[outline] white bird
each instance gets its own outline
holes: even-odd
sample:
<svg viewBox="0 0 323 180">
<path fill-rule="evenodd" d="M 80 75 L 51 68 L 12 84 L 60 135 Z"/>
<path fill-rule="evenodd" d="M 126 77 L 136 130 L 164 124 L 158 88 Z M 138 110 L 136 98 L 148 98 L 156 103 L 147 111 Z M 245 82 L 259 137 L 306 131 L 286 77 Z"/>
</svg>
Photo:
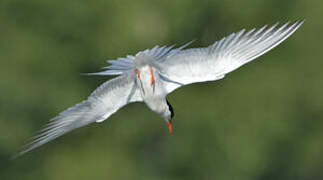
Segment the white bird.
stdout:
<svg viewBox="0 0 323 180">
<path fill-rule="evenodd" d="M 198 48 L 184 49 L 189 43 L 177 48 L 162 46 L 158 46 L 139 52 L 134 56 L 128 55 L 127 57 L 106 61 L 112 65 L 105 67 L 106 71 L 95 73 L 89 73 L 89 75 L 119 75 L 119 76 L 102 84 L 87 99 L 76 105 L 67 109 L 54 118 L 34 137 L 30 141 L 17 156 L 21 155 L 50 141 L 70 131 L 94 122 L 102 122 L 122 107 L 133 102 L 143 102 L 153 111 L 162 117 L 168 124 L 170 133 L 172 133 L 172 120 L 174 112 L 172 107 L 166 98 L 169 93 L 182 86 L 193 83 L 218 80 L 223 78 L 226 74 L 255 59 L 275 47 L 291 35 L 305 22 L 303 20 L 292 23 L 286 23 L 278 27 L 278 22 L 271 27 L 264 26 L 258 30 L 254 29 L 248 31 L 242 30 L 225 37 L 209 46 L 204 48 Z"/>
</svg>

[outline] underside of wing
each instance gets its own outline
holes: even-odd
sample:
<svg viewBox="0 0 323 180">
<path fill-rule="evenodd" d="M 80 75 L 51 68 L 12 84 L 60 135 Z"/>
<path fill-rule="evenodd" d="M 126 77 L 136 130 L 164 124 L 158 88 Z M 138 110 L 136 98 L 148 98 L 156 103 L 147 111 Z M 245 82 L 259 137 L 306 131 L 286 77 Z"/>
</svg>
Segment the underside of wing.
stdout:
<svg viewBox="0 0 323 180">
<path fill-rule="evenodd" d="M 259 29 L 260 30 L 253 29 L 249 31 L 242 30 L 225 37 L 206 48 L 195 48 L 184 50 L 175 55 L 165 59 L 160 65 L 163 70 L 162 75 L 165 80 L 165 85 L 168 92 L 169 93 L 182 85 L 184 85 L 192 83 L 217 80 L 223 78 L 228 73 L 251 61 L 267 52 L 278 45 L 292 34 L 302 25 L 304 21 L 297 21 L 293 23 L 286 23 L 280 26 L 277 23 L 269 27 L 265 26 Z"/>
<path fill-rule="evenodd" d="M 62 112 L 57 116 L 50 120 L 48 124 L 34 137 L 24 146 L 23 150 L 16 155 L 19 156 L 48 142 L 62 135 L 75 129 L 86 125 L 93 122 L 99 122 L 103 121 L 115 112 L 120 108 L 129 103 L 137 101 L 142 101 L 140 93 L 132 77 L 128 76 L 120 76 L 118 77 L 106 82 L 97 88 L 88 98 L 88 99 Z"/>
</svg>

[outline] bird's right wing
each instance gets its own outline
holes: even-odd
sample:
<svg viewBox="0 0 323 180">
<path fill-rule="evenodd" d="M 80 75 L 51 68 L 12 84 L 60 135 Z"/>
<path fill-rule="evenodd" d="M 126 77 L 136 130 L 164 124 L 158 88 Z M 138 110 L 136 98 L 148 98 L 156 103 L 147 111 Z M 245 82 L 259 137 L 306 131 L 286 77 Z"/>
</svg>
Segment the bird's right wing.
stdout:
<svg viewBox="0 0 323 180">
<path fill-rule="evenodd" d="M 168 93 L 183 85 L 199 82 L 210 81 L 221 79 L 228 73 L 234 70 L 267 52 L 278 45 L 292 34 L 302 25 L 304 21 L 297 21 L 291 24 L 289 23 L 284 24 L 278 28 L 278 23 L 270 27 L 265 26 L 259 29 L 260 30 L 253 29 L 249 31 L 242 30 L 237 33 L 233 33 L 229 36 L 225 37 L 206 48 L 196 48 L 183 50 L 174 55 L 167 57 L 159 63 L 161 71 L 161 77 L 166 81 L 165 86 Z"/>
<path fill-rule="evenodd" d="M 31 139 L 30 143 L 26 144 L 22 151 L 21 151 L 16 155 L 19 156 L 48 142 L 62 135 L 75 129 L 86 125 L 93 122 L 102 122 L 115 112 L 120 108 L 129 103 L 138 101 L 142 101 L 142 98 L 139 89 L 138 89 L 133 77 L 129 75 L 122 75 L 104 83 L 95 90 L 88 98 L 88 99 L 62 112 L 57 116 L 50 120 L 48 124 L 41 130 L 39 134 Z"/>
</svg>

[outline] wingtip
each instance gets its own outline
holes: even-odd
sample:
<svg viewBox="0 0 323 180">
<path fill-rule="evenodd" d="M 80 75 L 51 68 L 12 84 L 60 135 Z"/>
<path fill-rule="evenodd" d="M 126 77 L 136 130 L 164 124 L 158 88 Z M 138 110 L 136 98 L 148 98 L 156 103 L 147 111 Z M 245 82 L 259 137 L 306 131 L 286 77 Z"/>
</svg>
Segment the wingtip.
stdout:
<svg viewBox="0 0 323 180">
<path fill-rule="evenodd" d="M 296 22 L 298 25 L 298 27 L 305 23 L 306 19 L 304 18 L 305 19 L 297 20 Z"/>
<path fill-rule="evenodd" d="M 285 23 L 283 24 L 287 24 L 289 26 L 297 25 L 295 26 L 298 27 L 302 25 L 305 21 L 305 19 L 300 19 L 298 20 L 292 21 L 288 21 Z"/>
<path fill-rule="evenodd" d="M 93 73 L 80 73 L 81 76 L 89 76 Z"/>
<path fill-rule="evenodd" d="M 298 21 L 302 24 L 307 20 L 304 18 L 299 20 Z"/>
<path fill-rule="evenodd" d="M 25 149 L 22 150 L 12 155 L 9 159 L 11 161 L 13 161 L 19 158 L 23 155 L 29 151 Z"/>
<path fill-rule="evenodd" d="M 25 153 L 19 153 L 21 152 L 18 153 L 13 155 L 8 159 L 11 161 L 13 161 L 17 159 L 23 155 Z"/>
<path fill-rule="evenodd" d="M 294 33 L 298 28 L 304 24 L 305 20 L 306 19 L 299 19 L 301 20 L 297 20 L 292 23 L 290 23 L 286 26 L 289 27 L 294 27 L 292 28 L 293 30 Z"/>
</svg>

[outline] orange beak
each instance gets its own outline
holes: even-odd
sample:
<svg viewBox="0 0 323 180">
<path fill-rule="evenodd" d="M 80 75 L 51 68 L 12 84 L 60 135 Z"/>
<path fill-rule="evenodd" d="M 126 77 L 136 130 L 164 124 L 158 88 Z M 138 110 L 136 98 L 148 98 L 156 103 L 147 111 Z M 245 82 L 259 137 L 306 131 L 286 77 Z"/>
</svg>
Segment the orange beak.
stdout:
<svg viewBox="0 0 323 180">
<path fill-rule="evenodd" d="M 172 123 L 170 119 L 168 122 L 169 131 L 170 135 L 173 135 Z"/>
</svg>

